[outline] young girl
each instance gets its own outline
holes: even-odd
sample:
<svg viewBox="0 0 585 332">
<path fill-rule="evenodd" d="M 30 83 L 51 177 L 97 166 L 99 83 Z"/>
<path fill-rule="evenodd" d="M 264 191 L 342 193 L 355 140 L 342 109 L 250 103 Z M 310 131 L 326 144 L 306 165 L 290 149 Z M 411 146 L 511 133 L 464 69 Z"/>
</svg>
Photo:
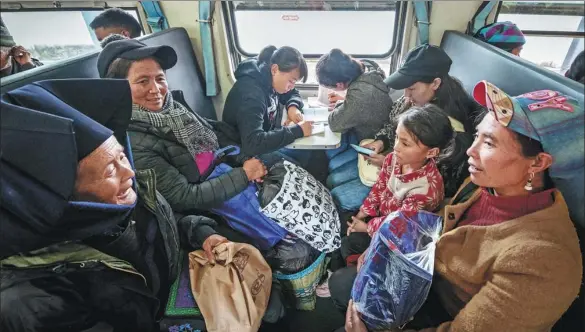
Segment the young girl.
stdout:
<svg viewBox="0 0 585 332">
<path fill-rule="evenodd" d="M 388 215 L 395 211 L 414 212 L 421 210 L 433 211 L 438 208 L 444 197 L 443 180 L 436 163 L 450 163 L 452 155 L 457 155 L 459 149 L 466 148 L 455 143 L 451 120 L 439 107 L 433 104 L 427 104 L 421 107 L 413 106 L 398 117 L 394 150 L 386 156 L 378 178 L 356 216 L 347 222 L 347 236 L 342 239 L 340 249 L 333 253 L 330 269 L 334 272 L 349 263 L 353 263 L 367 249 L 374 234 L 380 227 Z M 329 297 L 328 283 L 326 282 L 317 288 L 317 296 Z"/>
<path fill-rule="evenodd" d="M 377 181 L 355 217 L 349 222 L 346 242 L 350 242 L 355 252 L 348 252 L 344 253 L 342 244 L 342 255 L 361 253 L 369 244 L 370 239 L 382 224 L 387 216 L 395 211 L 414 212 L 421 210 L 432 211 L 438 208 L 444 197 L 443 180 L 436 163 L 445 162 L 453 152 L 453 141 L 454 133 L 450 119 L 441 109 L 431 103 L 421 107 L 415 106 L 399 116 L 394 151 L 386 157 Z M 362 233 L 368 237 L 360 236 L 359 245 L 352 239 L 357 236 L 348 236 L 353 233 Z M 366 217 L 371 219 L 366 222 Z"/>
</svg>

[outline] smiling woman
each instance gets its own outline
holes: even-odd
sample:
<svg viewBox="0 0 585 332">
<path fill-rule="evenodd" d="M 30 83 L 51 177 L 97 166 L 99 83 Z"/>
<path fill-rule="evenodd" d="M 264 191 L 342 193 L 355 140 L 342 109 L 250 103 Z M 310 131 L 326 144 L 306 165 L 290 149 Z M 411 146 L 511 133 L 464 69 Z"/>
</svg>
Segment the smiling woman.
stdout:
<svg viewBox="0 0 585 332">
<path fill-rule="evenodd" d="M 209 122 L 192 111 L 187 107 L 181 91 L 170 91 L 167 83 L 165 71 L 174 67 L 178 58 L 174 48 L 167 46 L 147 46 L 141 42 L 118 35 L 111 35 L 104 40 L 103 49 L 98 58 L 98 70 L 101 77 L 121 79 L 127 79 L 130 84 L 133 105 L 129 134 L 137 170 L 155 169 L 157 188 L 169 203 L 175 212 L 183 213 L 197 209 L 204 210 L 227 201 L 247 188 L 249 181 L 255 181 L 266 174 L 265 167 L 256 159 L 247 160 L 242 167 L 234 167 L 231 171 L 211 180 L 206 179 L 213 169 L 214 154 L 219 148 L 219 140 Z"/>
<path fill-rule="evenodd" d="M 143 60 L 134 62 L 129 69 L 127 77 L 130 83 L 133 99 L 133 103 L 140 105 L 150 111 L 156 112 L 161 110 L 164 102 L 164 98 L 168 91 L 168 86 L 164 72 L 156 60 L 152 58 L 148 58 Z"/>
</svg>

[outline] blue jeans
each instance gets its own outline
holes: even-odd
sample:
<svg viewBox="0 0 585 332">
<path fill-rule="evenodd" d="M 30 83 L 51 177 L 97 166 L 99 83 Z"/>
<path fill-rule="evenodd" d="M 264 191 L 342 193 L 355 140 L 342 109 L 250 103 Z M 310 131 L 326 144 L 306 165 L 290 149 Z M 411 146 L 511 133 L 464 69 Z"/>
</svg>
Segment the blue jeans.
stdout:
<svg viewBox="0 0 585 332">
<path fill-rule="evenodd" d="M 343 211 L 357 211 L 361 206 L 371 190 L 371 188 L 364 185 L 359 178 L 354 179 L 336 187 L 331 190 L 331 194 L 338 208 Z"/>
<path fill-rule="evenodd" d="M 352 132 L 348 132 L 343 134 L 342 135 L 339 148 L 326 150 L 325 152 L 329 160 L 331 160 L 339 154 L 349 149 L 350 150 L 355 151 L 350 146 L 350 144 L 355 144 L 357 145 L 359 143 L 357 137 Z"/>
</svg>

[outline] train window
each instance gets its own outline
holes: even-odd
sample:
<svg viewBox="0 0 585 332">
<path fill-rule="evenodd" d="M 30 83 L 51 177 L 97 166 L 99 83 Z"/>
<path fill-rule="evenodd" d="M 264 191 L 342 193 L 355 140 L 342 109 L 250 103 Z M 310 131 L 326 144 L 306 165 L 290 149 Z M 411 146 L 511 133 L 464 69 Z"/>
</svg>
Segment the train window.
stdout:
<svg viewBox="0 0 585 332">
<path fill-rule="evenodd" d="M 89 10 L 45 10 L 23 11 L 2 11 L 2 18 L 16 43 L 25 47 L 33 56 L 46 64 L 91 52 L 99 49 L 99 44 L 89 24 L 99 14 L 104 10 Z M 135 9 L 124 9 L 138 20 L 138 14 Z"/>
<path fill-rule="evenodd" d="M 377 61 L 384 70 L 388 71 L 390 67 L 390 57 L 396 48 L 398 34 L 402 32 L 399 16 L 402 7 L 399 1 L 314 1 L 260 2 L 236 1 L 225 4 L 232 46 L 241 58 L 256 56 L 262 48 L 268 45 L 282 46 L 286 45 L 294 47 L 303 53 L 308 62 L 310 74 L 307 83 L 315 85 L 314 68 L 317 58 L 335 47 L 358 58 L 368 58 Z"/>
<path fill-rule="evenodd" d="M 526 37 L 526 42 L 521 53 L 522 57 L 539 65 L 560 73 L 564 73 L 578 53 L 584 50 L 584 16 L 585 4 L 581 1 L 503 1 L 496 21 L 512 21 L 522 30 Z"/>
</svg>

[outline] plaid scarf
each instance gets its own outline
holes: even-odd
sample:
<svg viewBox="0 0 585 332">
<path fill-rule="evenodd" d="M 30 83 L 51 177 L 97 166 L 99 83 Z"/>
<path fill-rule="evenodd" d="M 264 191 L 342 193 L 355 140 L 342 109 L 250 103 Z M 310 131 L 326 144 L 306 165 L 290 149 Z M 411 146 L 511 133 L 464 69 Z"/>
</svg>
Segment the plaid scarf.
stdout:
<svg viewBox="0 0 585 332">
<path fill-rule="evenodd" d="M 153 112 L 148 110 L 137 104 L 133 104 L 132 115 L 131 120 L 147 123 L 156 128 L 163 129 L 170 128 L 178 142 L 187 148 L 194 159 L 197 154 L 205 152 L 213 152 L 219 148 L 218 139 L 214 132 L 204 124 L 193 114 L 188 109 L 178 102 L 174 101 L 170 92 L 166 96 L 163 106 L 159 112 Z"/>
</svg>

